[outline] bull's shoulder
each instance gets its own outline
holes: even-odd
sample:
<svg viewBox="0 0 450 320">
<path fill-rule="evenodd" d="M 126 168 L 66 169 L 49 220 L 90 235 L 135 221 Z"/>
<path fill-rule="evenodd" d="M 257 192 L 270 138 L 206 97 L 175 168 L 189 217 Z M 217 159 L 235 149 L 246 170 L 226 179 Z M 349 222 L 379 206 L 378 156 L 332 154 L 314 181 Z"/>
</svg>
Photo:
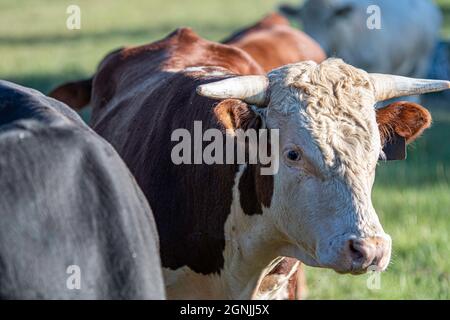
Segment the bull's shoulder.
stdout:
<svg viewBox="0 0 450 320">
<path fill-rule="evenodd" d="M 190 67 L 207 66 L 214 66 L 226 69 L 233 73 L 244 75 L 251 74 L 262 74 L 264 71 L 258 63 L 246 52 L 239 48 L 206 40 L 197 35 L 194 31 L 188 28 L 180 28 L 171 33 L 164 39 L 145 45 L 120 49 L 109 55 L 102 61 L 93 80 L 92 99 L 94 108 L 101 108 L 109 103 L 113 98 L 142 86 L 142 84 L 160 78 L 162 73 L 171 73 L 178 72 Z"/>
<path fill-rule="evenodd" d="M 255 61 L 246 52 L 232 46 L 206 40 L 198 35 L 191 28 L 179 28 L 162 40 L 143 46 L 127 49 L 122 52 L 123 57 L 135 56 L 147 52 L 163 52 L 165 57 L 160 63 L 161 69 L 166 70 L 181 70 L 188 67 L 199 66 L 217 66 L 225 68 L 237 74 L 249 74 L 262 73 L 261 69 Z"/>
<path fill-rule="evenodd" d="M 110 74 L 112 71 L 129 73 L 135 71 L 142 73 L 154 72 L 164 70 L 179 71 L 189 67 L 200 66 L 216 66 L 225 68 L 237 74 L 258 74 L 263 72 L 260 66 L 244 51 L 238 48 L 231 46 L 206 40 L 199 36 L 191 28 L 179 28 L 160 40 L 152 43 L 134 47 L 123 48 L 110 53 L 100 64 L 98 72 Z"/>
</svg>

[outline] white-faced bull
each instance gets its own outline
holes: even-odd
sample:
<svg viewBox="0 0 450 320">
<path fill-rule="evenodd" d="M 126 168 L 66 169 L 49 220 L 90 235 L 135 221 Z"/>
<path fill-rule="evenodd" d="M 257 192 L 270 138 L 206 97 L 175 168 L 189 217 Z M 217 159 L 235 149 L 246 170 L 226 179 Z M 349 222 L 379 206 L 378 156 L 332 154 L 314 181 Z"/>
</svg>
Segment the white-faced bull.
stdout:
<svg viewBox="0 0 450 320">
<path fill-rule="evenodd" d="M 391 248 L 391 239 L 383 230 L 371 202 L 371 193 L 378 159 L 390 156 L 383 153 L 382 145 L 397 133 L 397 122 L 410 120 L 401 118 L 410 112 L 415 122 L 409 127 L 411 136 L 430 124 L 429 115 L 423 108 L 410 104 L 400 105 L 388 123 L 377 123 L 377 115 L 374 106 L 376 102 L 400 96 L 443 90 L 449 88 L 449 81 L 420 80 L 381 74 L 369 74 L 344 63 L 337 59 L 330 59 L 320 64 L 307 62 L 289 65 L 273 70 L 266 76 L 237 77 L 199 86 L 197 90 L 199 94 L 216 99 L 239 99 L 249 104 L 265 108 L 263 115 L 266 127 L 280 129 L 280 171 L 275 177 L 271 205 L 264 210 L 267 218 L 266 230 L 281 233 L 286 244 L 280 246 L 280 253 L 297 258 L 310 265 L 331 268 L 339 272 L 363 273 L 370 265 L 384 270 L 389 263 Z"/>
<path fill-rule="evenodd" d="M 414 140 L 432 122 L 429 113 L 419 105 L 407 102 L 398 102 L 379 110 L 373 108 L 377 101 L 399 96 L 448 89 L 448 82 L 410 79 L 386 75 L 369 74 L 337 59 L 329 59 L 321 63 L 303 62 L 284 66 L 262 75 L 261 69 L 248 54 L 237 48 L 204 40 L 188 29 L 180 29 L 163 40 L 144 46 L 119 50 L 105 57 L 92 81 L 93 128 L 113 144 L 130 168 L 151 204 L 160 236 L 161 255 L 168 298 L 250 298 L 262 271 L 276 256 L 294 257 L 309 265 L 330 268 L 343 273 L 363 273 L 372 265 L 381 270 L 386 268 L 390 259 L 391 239 L 383 230 L 371 202 L 371 191 L 379 158 L 390 159 L 397 149 L 389 147 L 393 142 Z M 274 155 L 279 161 L 279 172 L 272 176 L 260 175 L 260 166 L 248 164 L 175 165 L 171 160 L 171 133 L 178 127 L 193 131 L 194 121 L 202 121 L 203 129 L 220 128 L 224 133 L 239 129 L 279 129 L 280 151 Z M 74 83 L 57 88 L 53 95 L 70 101 L 82 86 Z"/>
</svg>

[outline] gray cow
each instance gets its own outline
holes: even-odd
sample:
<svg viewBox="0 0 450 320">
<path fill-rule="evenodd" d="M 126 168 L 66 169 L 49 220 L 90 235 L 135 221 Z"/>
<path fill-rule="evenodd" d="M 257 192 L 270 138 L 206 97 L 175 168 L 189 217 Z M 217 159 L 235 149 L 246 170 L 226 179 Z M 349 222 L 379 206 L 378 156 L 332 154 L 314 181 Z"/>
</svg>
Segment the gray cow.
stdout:
<svg viewBox="0 0 450 320">
<path fill-rule="evenodd" d="M 440 11 L 432 1 L 422 0 L 306 0 L 302 7 L 294 7 L 287 5 L 283 5 L 279 8 L 284 14 L 293 19 L 301 21 L 304 31 L 320 43 L 329 56 L 335 56 L 341 58 L 348 63 L 370 72 L 389 73 L 412 77 L 426 77 L 433 50 L 438 40 L 442 19 Z M 380 12 L 380 29 L 372 29 L 375 15 Z M 375 8 L 370 5 L 376 5 L 380 9 Z M 367 26 L 368 19 L 371 29 Z"/>
<path fill-rule="evenodd" d="M 160 261 L 158 237 L 151 210 L 145 198 L 126 166 L 111 146 L 85 125 L 77 114 L 62 103 L 47 97 L 36 91 L 0 80 L 0 295 L 0 299 L 161 299 L 165 297 Z"/>
</svg>

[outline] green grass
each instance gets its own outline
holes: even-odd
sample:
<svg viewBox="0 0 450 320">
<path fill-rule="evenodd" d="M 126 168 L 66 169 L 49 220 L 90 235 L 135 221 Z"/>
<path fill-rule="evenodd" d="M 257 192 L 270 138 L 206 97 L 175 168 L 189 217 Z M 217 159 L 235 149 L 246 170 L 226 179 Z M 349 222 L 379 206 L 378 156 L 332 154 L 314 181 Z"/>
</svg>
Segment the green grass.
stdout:
<svg viewBox="0 0 450 320">
<path fill-rule="evenodd" d="M 307 278 L 310 291 L 309 298 L 352 299 L 449 299 L 450 265 L 448 244 L 450 240 L 448 234 L 449 227 L 448 216 L 448 210 L 450 206 L 449 189 L 448 185 L 435 186 L 402 188 L 383 187 L 379 186 L 374 190 L 374 202 L 385 229 L 393 237 L 393 250 L 391 263 L 387 271 L 381 274 L 381 284 L 379 290 L 370 290 L 366 284 L 369 279 L 369 275 L 356 276 L 348 275 L 339 275 L 332 271 L 307 268 Z"/>
<path fill-rule="evenodd" d="M 0 0 L 0 77 L 47 92 L 56 84 L 68 80 L 75 79 L 92 74 L 97 64 L 107 52 L 120 46 L 142 44 L 161 38 L 178 27 L 187 26 L 194 28 L 201 36 L 213 40 L 219 40 L 234 30 L 253 21 L 275 7 L 276 1 L 271 0 L 247 1 L 238 0 L 216 1 L 194 0 L 142 0 L 120 1 L 86 0 L 47 0 L 43 1 L 27 0 Z M 71 4 L 78 4 L 81 9 L 81 30 L 67 30 L 66 25 L 66 7 Z"/>
<path fill-rule="evenodd" d="M 201 35 L 212 40 L 218 40 L 235 30 L 256 20 L 276 6 L 276 0 L 229 0 L 225 1 L 185 0 L 140 0 L 118 1 L 90 0 L 47 0 L 43 1 L 27 0 L 0 0 L 0 77 L 47 92 L 58 83 L 91 75 L 100 59 L 110 50 L 120 46 L 146 43 L 162 37 L 177 27 L 191 26 Z M 307 268 L 309 298 L 364 299 L 449 299 L 450 263 L 449 257 L 450 203 L 450 106 L 448 102 L 429 99 L 427 105 L 432 111 L 434 124 L 419 141 L 409 148 L 408 160 L 399 162 L 381 163 L 379 167 L 373 197 L 374 203 L 385 230 L 393 237 L 393 259 L 389 269 L 381 275 L 381 290 L 369 290 L 366 285 L 368 275 L 356 276 L 339 275 L 329 270 Z M 70 31 L 65 28 L 66 8 L 69 4 L 79 4 L 82 11 L 82 30 Z M 450 18 L 445 20 L 443 35 L 450 35 Z M 450 17 L 450 0 L 439 2 Z"/>
</svg>

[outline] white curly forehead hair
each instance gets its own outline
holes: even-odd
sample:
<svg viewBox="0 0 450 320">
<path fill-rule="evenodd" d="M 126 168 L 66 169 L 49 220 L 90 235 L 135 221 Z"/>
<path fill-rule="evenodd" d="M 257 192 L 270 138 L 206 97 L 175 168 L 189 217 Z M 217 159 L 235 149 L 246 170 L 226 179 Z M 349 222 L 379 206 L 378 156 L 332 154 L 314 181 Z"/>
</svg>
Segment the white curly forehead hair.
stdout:
<svg viewBox="0 0 450 320">
<path fill-rule="evenodd" d="M 367 82 L 367 89 L 372 91 L 375 101 L 381 101 L 402 96 L 413 95 L 445 90 L 450 88 L 450 82 L 441 80 L 417 79 L 385 74 L 379 74 L 369 73 L 346 64 L 341 59 L 330 58 L 318 65 L 310 61 L 300 62 L 295 64 L 287 65 L 271 71 L 268 75 L 248 76 L 239 76 L 202 85 L 197 88 L 198 94 L 214 99 L 223 99 L 232 98 L 239 99 L 247 103 L 266 108 L 271 97 L 270 91 L 271 87 L 278 85 L 289 85 L 289 83 L 300 83 L 302 75 L 306 76 L 306 80 L 320 87 L 327 87 L 326 83 L 341 83 L 362 86 Z"/>
<path fill-rule="evenodd" d="M 345 63 L 339 59 L 329 59 L 319 65 L 311 61 L 284 66 L 274 70 L 268 75 L 270 83 L 270 97 L 268 113 L 273 115 L 279 112 L 281 117 L 296 114 L 300 116 L 302 126 L 308 130 L 322 153 L 325 163 L 330 167 L 336 167 L 340 164 L 345 165 L 356 165 L 369 164 L 365 162 L 355 163 L 355 158 L 366 158 L 368 154 L 379 154 L 381 148 L 378 128 L 376 123 L 374 106 L 375 102 L 374 89 L 368 73 Z M 345 163 L 348 158 L 352 159 L 349 163 Z"/>
</svg>

